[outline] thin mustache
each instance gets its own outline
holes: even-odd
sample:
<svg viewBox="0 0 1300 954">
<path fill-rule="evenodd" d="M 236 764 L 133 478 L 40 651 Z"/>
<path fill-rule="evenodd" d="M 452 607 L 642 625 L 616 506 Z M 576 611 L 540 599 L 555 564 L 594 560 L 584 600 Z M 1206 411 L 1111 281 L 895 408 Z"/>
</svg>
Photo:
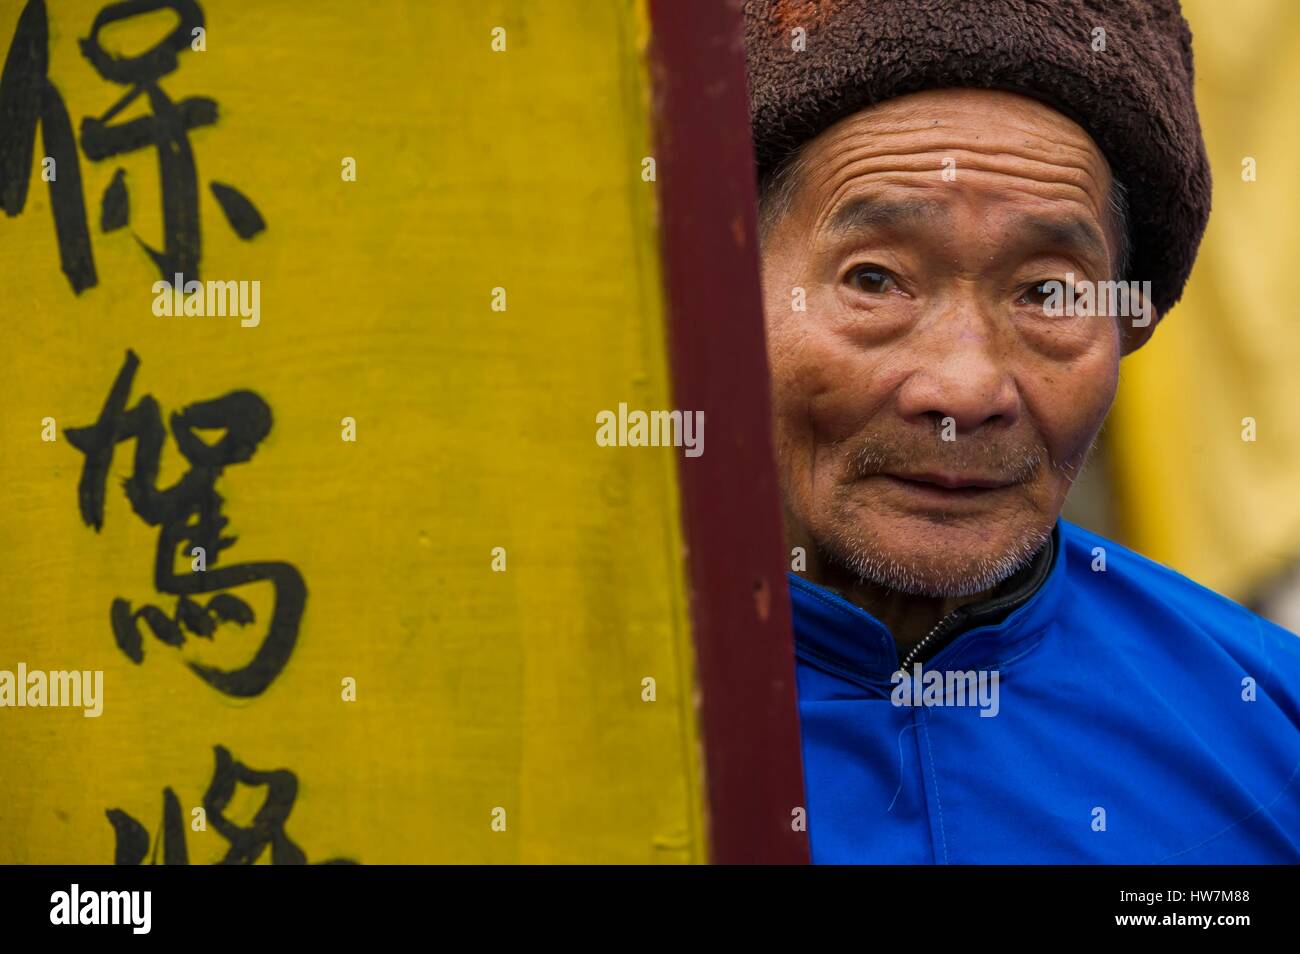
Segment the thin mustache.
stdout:
<svg viewBox="0 0 1300 954">
<path fill-rule="evenodd" d="M 1010 484 L 1024 483 L 1034 479 L 1045 465 L 1064 474 L 1070 472 L 1052 458 L 1045 447 L 1038 445 L 1010 448 L 987 442 L 978 442 L 969 438 L 960 442 L 941 442 L 919 444 L 913 441 L 898 441 L 881 438 L 868 438 L 854 454 L 851 462 L 857 478 L 861 479 L 886 473 L 911 472 L 974 473 Z"/>
</svg>

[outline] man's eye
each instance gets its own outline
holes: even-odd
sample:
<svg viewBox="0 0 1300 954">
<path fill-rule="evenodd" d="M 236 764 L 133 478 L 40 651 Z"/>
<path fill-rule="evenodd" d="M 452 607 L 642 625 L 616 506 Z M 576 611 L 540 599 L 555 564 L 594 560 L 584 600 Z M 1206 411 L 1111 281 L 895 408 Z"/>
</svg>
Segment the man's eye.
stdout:
<svg viewBox="0 0 1300 954">
<path fill-rule="evenodd" d="M 866 265 L 868 266 L 858 266 L 851 270 L 846 277 L 847 282 L 855 289 L 869 294 L 883 294 L 896 287 L 896 283 L 892 275 L 887 271 L 879 267 Z"/>
<path fill-rule="evenodd" d="M 1017 304 L 1027 304 L 1041 307 L 1045 305 L 1053 294 L 1060 296 L 1064 290 L 1063 283 L 1055 279 L 1041 281 L 1026 287 L 1017 300 Z"/>
</svg>

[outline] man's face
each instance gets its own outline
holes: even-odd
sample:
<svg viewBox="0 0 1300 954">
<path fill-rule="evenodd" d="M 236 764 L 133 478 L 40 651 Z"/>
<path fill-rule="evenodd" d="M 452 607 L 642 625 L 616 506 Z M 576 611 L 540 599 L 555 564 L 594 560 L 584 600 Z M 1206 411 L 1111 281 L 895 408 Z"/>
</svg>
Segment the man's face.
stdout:
<svg viewBox="0 0 1300 954">
<path fill-rule="evenodd" d="M 900 592 L 930 596 L 962 596 L 983 592 L 1007 576 L 1044 543 L 1115 396 L 1122 343 L 1117 317 L 1051 317 L 1043 307 L 1046 281 L 1107 281 L 1116 247 L 1108 206 L 1110 175 L 1105 159 L 1083 129 L 1045 105 L 1010 93 L 943 89 L 894 99 L 848 117 L 806 145 L 788 207 L 766 235 L 763 250 L 764 303 L 773 392 L 774 434 L 790 543 L 807 547 L 813 572 L 849 573 Z"/>
</svg>

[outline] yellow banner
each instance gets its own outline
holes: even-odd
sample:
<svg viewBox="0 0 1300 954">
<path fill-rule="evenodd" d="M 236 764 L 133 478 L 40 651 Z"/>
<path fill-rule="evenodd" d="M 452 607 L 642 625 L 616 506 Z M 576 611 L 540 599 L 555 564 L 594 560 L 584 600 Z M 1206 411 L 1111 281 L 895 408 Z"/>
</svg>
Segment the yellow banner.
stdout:
<svg viewBox="0 0 1300 954">
<path fill-rule="evenodd" d="M 4 171 L 0 247 L 5 377 L 0 446 L 0 716 L 0 862 L 626 862 L 706 860 L 674 448 L 601 448 L 595 439 L 600 412 L 670 406 L 650 156 L 644 10 L 630 2 L 150 2 L 49 1 L 0 8 Z"/>
</svg>

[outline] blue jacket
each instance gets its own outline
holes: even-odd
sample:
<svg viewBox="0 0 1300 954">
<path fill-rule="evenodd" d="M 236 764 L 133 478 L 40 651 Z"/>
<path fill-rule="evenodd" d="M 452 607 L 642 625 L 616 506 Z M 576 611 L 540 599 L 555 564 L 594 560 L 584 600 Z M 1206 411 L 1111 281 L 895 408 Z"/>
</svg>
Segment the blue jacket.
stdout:
<svg viewBox="0 0 1300 954">
<path fill-rule="evenodd" d="M 808 827 L 814 863 L 1300 863 L 1300 638 L 1248 610 L 1118 545 L 1060 519 L 1028 582 L 988 625 L 976 610 L 917 672 L 902 681 L 895 641 L 881 622 L 827 590 L 791 574 Z M 982 670 L 985 695 L 975 690 Z"/>
</svg>

